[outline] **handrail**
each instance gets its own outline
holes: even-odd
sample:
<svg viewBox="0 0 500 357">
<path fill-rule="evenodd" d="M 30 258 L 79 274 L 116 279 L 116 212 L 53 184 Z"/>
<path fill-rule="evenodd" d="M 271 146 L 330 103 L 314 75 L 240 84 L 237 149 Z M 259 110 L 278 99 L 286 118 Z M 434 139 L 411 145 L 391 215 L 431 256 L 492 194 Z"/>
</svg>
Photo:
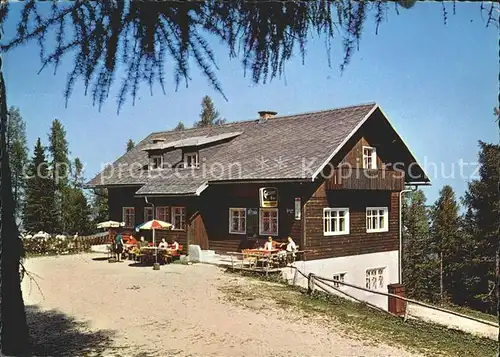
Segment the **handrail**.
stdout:
<svg viewBox="0 0 500 357">
<path fill-rule="evenodd" d="M 348 283 L 315 275 L 313 272 L 309 275 L 314 279 L 318 280 L 322 282 L 326 281 L 347 286 L 364 291 L 384 296 L 391 297 L 425 307 L 435 310 L 450 314 L 464 318 L 481 323 L 494 327 L 498 328 L 499 325 L 489 321 L 480 319 L 453 311 L 442 308 L 415 300 L 397 295 L 368 289 L 363 287 Z M 309 280 L 309 277 L 307 276 L 296 267 L 292 266 L 290 267 L 295 269 L 302 275 Z"/>
<path fill-rule="evenodd" d="M 335 284 L 339 284 L 363 291 L 383 296 L 390 297 L 401 300 L 438 311 L 464 318 L 487 325 L 497 328 L 499 328 L 499 325 L 492 322 L 467 315 L 450 310 L 425 303 L 412 299 L 389 293 L 368 289 L 364 287 L 340 281 L 319 276 L 311 272 L 309 276 L 304 273 L 298 268 L 295 266 L 291 265 L 286 267 L 289 268 L 294 269 L 306 279 L 315 279 L 341 293 L 359 301 L 360 300 L 348 294 L 325 283 L 326 282 L 330 282 Z M 227 252 L 226 254 L 233 256 L 241 255 L 252 256 L 252 253 L 245 254 L 238 252 Z M 372 307 L 379 308 L 365 301 L 362 302 Z M 265 256 L 270 257 L 278 253 L 273 253 L 271 254 L 265 254 Z M 307 252 L 307 250 L 294 252 L 296 253 Z M 256 253 L 255 256 L 262 256 L 263 254 Z M 318 285 L 322 290 L 326 290 Z"/>
</svg>

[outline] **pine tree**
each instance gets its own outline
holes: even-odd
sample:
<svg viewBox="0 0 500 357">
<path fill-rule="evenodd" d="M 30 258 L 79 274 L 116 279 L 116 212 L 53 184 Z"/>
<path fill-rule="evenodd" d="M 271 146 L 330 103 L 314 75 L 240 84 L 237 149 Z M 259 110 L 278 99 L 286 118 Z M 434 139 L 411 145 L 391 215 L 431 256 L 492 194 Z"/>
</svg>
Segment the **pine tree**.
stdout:
<svg viewBox="0 0 500 357">
<path fill-rule="evenodd" d="M 439 281 L 440 301 L 444 304 L 449 297 L 449 293 L 452 286 L 454 271 L 460 262 L 456 262 L 457 256 L 457 247 L 459 240 L 459 229 L 460 225 L 459 212 L 459 207 L 455 198 L 455 194 L 451 186 L 445 185 L 440 191 L 440 195 L 432 210 L 432 225 L 431 229 L 432 233 L 432 240 L 435 245 L 435 252 L 437 253 L 439 261 Z"/>
<path fill-rule="evenodd" d="M 50 168 L 55 186 L 55 210 L 57 219 L 57 223 L 53 229 L 65 231 L 66 229 L 65 225 L 66 223 L 63 217 L 63 212 L 67 211 L 68 209 L 69 200 L 64 195 L 68 188 L 70 172 L 71 171 L 69 157 L 69 145 L 66 136 L 66 131 L 63 125 L 58 119 L 54 119 L 51 126 L 49 136 L 49 147 L 48 147 L 51 159 L 50 164 Z"/>
<path fill-rule="evenodd" d="M 14 356 L 27 355 L 28 349 L 28 330 L 20 279 L 20 260 L 25 255 L 15 220 L 15 203 L 13 198 L 11 182 L 11 169 L 9 163 L 9 152 L 7 148 L 7 140 L 6 136 L 8 121 L 7 117 L 8 113 L 7 107 L 6 88 L 2 68 L 2 57 L 0 54 L 0 198 L 0 315 L 0 354 Z M 5 2 L 0 5 L 0 13 L 6 7 Z M 0 40 L 3 35 L 0 31 Z M 1 15 L 0 20 L 3 20 Z"/>
<path fill-rule="evenodd" d="M 131 139 L 130 138 L 127 142 L 126 148 L 126 152 L 128 152 L 134 148 L 135 146 L 135 142 Z"/>
<path fill-rule="evenodd" d="M 67 187 L 65 194 L 69 202 L 72 204 L 68 206 L 65 217 L 69 218 L 66 223 L 66 232 L 72 235 L 76 233 L 83 234 L 88 234 L 91 230 L 91 222 L 90 220 L 92 212 L 89 204 L 87 198 L 81 188 L 75 187 Z"/>
<path fill-rule="evenodd" d="M 185 130 L 185 126 L 183 122 L 181 121 L 180 120 L 174 130 L 179 131 Z"/>
<path fill-rule="evenodd" d="M 107 189 L 102 188 L 94 189 L 94 194 L 92 206 L 92 212 L 93 216 L 94 226 L 101 222 L 109 220 L 108 207 L 108 200 Z"/>
<path fill-rule="evenodd" d="M 426 197 L 422 190 L 408 193 L 403 203 L 402 211 L 403 227 L 403 282 L 410 297 L 431 301 L 435 299 L 435 295 L 438 285 L 438 277 L 435 264 L 436 260 L 432 252 L 432 247 L 430 234 L 429 211 L 426 205 Z"/>
<path fill-rule="evenodd" d="M 200 115 L 200 120 L 193 125 L 196 127 L 207 127 L 216 125 L 220 125 L 225 123 L 225 119 L 221 118 L 219 113 L 214 104 L 212 100 L 209 96 L 204 96 L 201 103 L 202 109 Z"/>
<path fill-rule="evenodd" d="M 498 257 L 500 226 L 500 195 L 498 186 L 500 181 L 500 145 L 489 144 L 480 141 L 479 164 L 479 179 L 470 182 L 463 201 L 468 210 L 467 224 L 466 228 L 473 243 L 472 255 L 475 269 L 472 277 L 476 283 L 471 287 L 476 299 L 483 302 L 483 308 L 490 312 L 496 311 L 498 298 L 496 293 L 497 287 L 497 272 L 499 268 Z"/>
<path fill-rule="evenodd" d="M 72 182 L 73 186 L 79 188 L 83 188 L 84 183 L 83 170 L 83 164 L 79 158 L 75 158 L 74 163 L 72 167 Z"/>
<path fill-rule="evenodd" d="M 48 168 L 49 165 L 46 159 L 45 152 L 45 148 L 42 146 L 40 138 L 38 138 L 34 150 L 33 157 L 29 166 L 29 174 L 26 189 L 26 201 L 24 214 L 25 220 L 24 225 L 27 231 L 34 232 L 43 231 L 53 233 L 57 218 L 55 211 L 54 193 L 55 189 L 55 184 Z"/>
<path fill-rule="evenodd" d="M 342 53 L 339 59 L 341 71 L 348 65 L 359 45 L 368 18 L 375 19 L 375 33 L 391 12 L 395 13 L 413 7 L 415 0 L 400 0 L 394 2 L 394 7 L 385 2 L 340 0 L 336 1 L 253 1 L 170 1 L 158 2 L 136 1 L 126 5 L 122 2 L 102 2 L 88 3 L 77 1 L 65 6 L 54 6 L 48 11 L 36 2 L 27 2 L 20 11 L 23 15 L 17 23 L 17 30 L 2 48 L 4 52 L 24 43 L 37 41 L 42 48 L 40 57 L 44 67 L 57 66 L 68 52 L 74 56 L 73 67 L 69 73 L 65 94 L 67 101 L 80 78 L 85 84 L 85 93 L 92 92 L 93 103 L 101 106 L 109 98 L 110 88 L 116 82 L 117 68 L 125 68 L 118 94 L 118 110 L 129 96 L 135 99 L 141 84 L 147 84 L 151 92 L 155 84 L 160 84 L 164 92 L 167 81 L 165 63 L 172 69 L 173 85 L 176 89 L 183 81 L 187 85 L 191 79 L 191 63 L 195 63 L 214 89 L 226 98 L 216 74 L 218 68 L 215 54 L 211 42 L 219 42 L 227 48 L 230 58 L 239 56 L 245 72 L 249 74 L 254 83 L 266 83 L 283 75 L 287 63 L 298 54 L 305 58 L 307 41 L 312 34 L 323 39 L 328 48 L 332 48 L 332 41 L 337 39 L 337 33 L 342 33 Z M 478 5 L 485 24 L 499 23 L 495 16 L 499 6 L 494 2 L 488 6 Z M 47 33 L 55 33 L 56 42 L 48 41 Z M 0 15 L 7 17 L 8 12 L 4 10 Z M 448 12 L 443 10 L 445 20 Z M 91 23 L 91 27 L 81 25 Z M 134 43 L 128 40 L 135 37 Z"/>
<path fill-rule="evenodd" d="M 78 232 L 80 234 L 85 234 L 90 232 L 90 228 L 91 208 L 88 202 L 88 200 L 83 190 L 84 179 L 83 174 L 83 164 L 79 158 L 75 158 L 74 162 L 71 168 L 71 175 L 72 177 L 71 184 L 63 188 L 63 200 L 65 209 L 63 212 L 63 217 L 65 229 L 65 233 L 70 234 L 74 234 Z"/>
<path fill-rule="evenodd" d="M 28 151 L 26 133 L 26 124 L 21 116 L 19 108 L 15 107 L 10 107 L 9 112 L 7 134 L 7 149 L 9 153 L 9 162 L 12 173 L 12 182 L 13 196 L 15 204 L 15 212 L 16 218 L 22 221 L 22 209 L 24 200 L 25 180 L 24 170 L 28 160 Z"/>
</svg>

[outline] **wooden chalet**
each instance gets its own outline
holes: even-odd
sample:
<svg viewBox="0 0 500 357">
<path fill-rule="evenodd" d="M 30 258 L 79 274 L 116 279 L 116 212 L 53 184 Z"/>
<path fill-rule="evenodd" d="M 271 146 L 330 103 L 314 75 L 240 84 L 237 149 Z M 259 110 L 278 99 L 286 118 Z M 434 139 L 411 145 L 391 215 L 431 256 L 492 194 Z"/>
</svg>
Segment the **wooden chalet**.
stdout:
<svg viewBox="0 0 500 357">
<path fill-rule="evenodd" d="M 391 124 L 379 105 L 372 103 L 295 115 L 279 116 L 272 112 L 261 112 L 258 119 L 230 123 L 219 126 L 153 133 L 91 180 L 87 186 L 107 188 L 110 220 L 122 221 L 131 229 L 142 222 L 155 218 L 173 223 L 174 229 L 157 233 L 158 238 L 177 239 L 182 246 L 199 245 L 201 249 L 222 252 L 235 251 L 255 242 L 256 237 L 262 245 L 269 235 L 283 242 L 290 235 L 301 248 L 310 251 L 307 256 L 309 268 L 313 271 L 368 286 L 398 282 L 399 263 L 400 195 L 406 185 L 429 185 L 429 179 L 407 146 Z"/>
</svg>

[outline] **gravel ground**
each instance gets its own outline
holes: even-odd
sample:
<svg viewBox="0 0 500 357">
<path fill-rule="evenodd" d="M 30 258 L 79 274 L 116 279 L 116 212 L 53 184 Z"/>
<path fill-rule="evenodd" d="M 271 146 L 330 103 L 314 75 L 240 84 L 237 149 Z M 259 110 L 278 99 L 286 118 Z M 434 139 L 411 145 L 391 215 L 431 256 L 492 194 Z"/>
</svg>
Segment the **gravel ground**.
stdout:
<svg viewBox="0 0 500 357">
<path fill-rule="evenodd" d="M 227 288 L 250 284 L 249 279 L 224 273 L 219 267 L 202 264 L 188 265 L 172 264 L 161 267 L 160 271 L 153 271 L 151 267 L 136 267 L 127 262 L 109 264 L 99 253 L 67 256 L 34 258 L 26 261 L 26 269 L 31 272 L 39 287 L 26 276 L 23 282 L 23 290 L 34 348 L 38 355 L 67 356 L 81 355 L 118 356 L 329 356 L 390 356 L 407 357 L 416 355 L 387 345 L 368 343 L 355 333 L 350 333 L 333 321 L 322 321 L 295 311 L 289 312 L 269 301 L 251 302 L 260 305 L 243 307 L 227 298 Z"/>
</svg>

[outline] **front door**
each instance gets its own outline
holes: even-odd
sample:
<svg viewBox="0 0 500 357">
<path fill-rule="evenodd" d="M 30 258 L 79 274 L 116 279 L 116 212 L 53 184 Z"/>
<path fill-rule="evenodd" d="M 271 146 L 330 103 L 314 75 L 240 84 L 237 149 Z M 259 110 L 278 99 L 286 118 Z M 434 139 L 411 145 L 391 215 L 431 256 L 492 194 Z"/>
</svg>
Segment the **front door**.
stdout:
<svg viewBox="0 0 500 357">
<path fill-rule="evenodd" d="M 208 250 L 208 237 L 203 220 L 202 216 L 197 211 L 191 218 L 189 223 L 188 230 L 188 238 L 189 244 L 199 245 L 202 250 Z"/>
</svg>

